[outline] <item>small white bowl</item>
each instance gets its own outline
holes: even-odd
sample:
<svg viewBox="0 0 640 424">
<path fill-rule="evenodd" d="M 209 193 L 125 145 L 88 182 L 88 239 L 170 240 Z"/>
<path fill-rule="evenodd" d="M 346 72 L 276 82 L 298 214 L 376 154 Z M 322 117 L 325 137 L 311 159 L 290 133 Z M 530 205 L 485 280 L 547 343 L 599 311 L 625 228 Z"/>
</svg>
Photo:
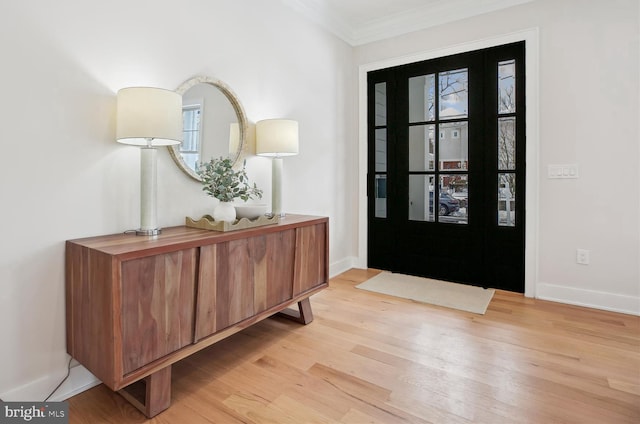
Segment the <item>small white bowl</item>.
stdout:
<svg viewBox="0 0 640 424">
<path fill-rule="evenodd" d="M 266 213 L 267 205 L 265 204 L 249 203 L 244 204 L 238 204 L 234 205 L 236 210 L 236 218 L 239 219 L 243 218 L 247 218 L 251 220 L 256 219 Z"/>
</svg>

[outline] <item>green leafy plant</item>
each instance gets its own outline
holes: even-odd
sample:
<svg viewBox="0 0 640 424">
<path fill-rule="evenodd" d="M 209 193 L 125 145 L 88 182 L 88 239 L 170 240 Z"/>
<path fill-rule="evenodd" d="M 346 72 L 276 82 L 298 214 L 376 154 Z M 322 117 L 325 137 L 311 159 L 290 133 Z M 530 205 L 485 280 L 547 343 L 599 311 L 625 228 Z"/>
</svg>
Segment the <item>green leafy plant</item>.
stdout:
<svg viewBox="0 0 640 424">
<path fill-rule="evenodd" d="M 209 195 L 223 202 L 232 202 L 236 197 L 246 201 L 249 199 L 262 197 L 262 190 L 258 189 L 255 183 L 250 186 L 245 168 L 246 162 L 241 169 L 237 171 L 232 170 L 233 162 L 228 158 L 218 157 L 220 158 L 213 158 L 208 162 L 201 163 L 196 172 L 202 178 L 203 190 Z"/>
</svg>

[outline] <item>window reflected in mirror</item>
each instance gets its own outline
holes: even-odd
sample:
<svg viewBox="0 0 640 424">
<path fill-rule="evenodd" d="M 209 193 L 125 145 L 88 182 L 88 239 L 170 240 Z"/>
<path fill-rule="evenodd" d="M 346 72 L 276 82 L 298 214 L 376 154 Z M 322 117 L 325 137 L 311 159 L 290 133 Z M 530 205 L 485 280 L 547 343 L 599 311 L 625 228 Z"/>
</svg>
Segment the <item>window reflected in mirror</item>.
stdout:
<svg viewBox="0 0 640 424">
<path fill-rule="evenodd" d="M 200 140 L 202 108 L 202 104 L 194 103 L 196 104 L 183 105 L 183 142 L 180 146 L 180 153 L 189 168 L 196 170 L 201 156 L 201 144 Z"/>
</svg>

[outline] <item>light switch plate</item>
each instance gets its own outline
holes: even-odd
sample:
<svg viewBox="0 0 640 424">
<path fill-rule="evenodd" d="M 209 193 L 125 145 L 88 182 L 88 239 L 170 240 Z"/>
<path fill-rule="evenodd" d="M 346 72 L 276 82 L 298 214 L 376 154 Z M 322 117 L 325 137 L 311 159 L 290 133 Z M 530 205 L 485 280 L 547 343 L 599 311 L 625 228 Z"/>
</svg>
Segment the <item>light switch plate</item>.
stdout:
<svg viewBox="0 0 640 424">
<path fill-rule="evenodd" d="M 553 164 L 548 166 L 548 178 L 553 179 L 562 179 L 577 178 L 579 177 L 578 166 L 577 164 Z"/>
</svg>

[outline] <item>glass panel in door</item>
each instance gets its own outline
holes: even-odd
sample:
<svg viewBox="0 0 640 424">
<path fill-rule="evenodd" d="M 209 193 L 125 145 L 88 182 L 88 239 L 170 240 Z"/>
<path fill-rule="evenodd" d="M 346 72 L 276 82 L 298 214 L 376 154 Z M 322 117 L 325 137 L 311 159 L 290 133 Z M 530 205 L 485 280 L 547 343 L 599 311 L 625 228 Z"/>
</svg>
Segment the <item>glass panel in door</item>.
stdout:
<svg viewBox="0 0 640 424">
<path fill-rule="evenodd" d="M 515 60 L 498 62 L 497 70 L 498 104 L 497 134 L 498 170 L 498 189 L 497 222 L 499 227 L 515 227 L 516 223 L 516 115 L 516 67 Z"/>
<path fill-rule="evenodd" d="M 409 78 L 409 122 L 412 123 L 433 121 L 435 118 L 435 74 L 428 74 Z"/>
<path fill-rule="evenodd" d="M 414 221 L 423 221 L 434 222 L 435 218 L 433 205 L 434 201 L 434 175 L 409 175 L 409 220 Z"/>
<path fill-rule="evenodd" d="M 453 70 L 439 73 L 438 78 L 439 102 L 439 119 L 455 119 L 466 118 L 468 115 L 468 69 L 463 69 Z"/>
<path fill-rule="evenodd" d="M 498 63 L 498 113 L 512 113 L 516 112 L 516 105 L 515 98 L 516 100 L 515 83 L 515 60 L 509 60 Z"/>
<path fill-rule="evenodd" d="M 516 177 L 515 173 L 500 173 L 498 176 L 498 226 L 513 227 L 516 225 L 516 195 L 515 191 L 516 185 Z"/>
<path fill-rule="evenodd" d="M 417 125 L 409 127 L 409 172 L 435 171 L 435 125 Z"/>
<path fill-rule="evenodd" d="M 438 220 L 440 222 L 463 224 L 468 224 L 467 212 L 468 210 L 468 174 L 440 174 L 439 187 L 439 197 Z"/>
<path fill-rule="evenodd" d="M 387 86 L 385 82 L 375 84 L 374 88 L 375 94 L 375 156 L 375 160 L 374 215 L 377 218 L 387 218 L 387 156 L 388 152 L 387 133 Z"/>
<path fill-rule="evenodd" d="M 439 124 L 439 170 L 463 170 L 468 169 L 469 164 L 468 127 L 468 122 L 463 121 L 457 122 L 448 122 Z"/>
</svg>

